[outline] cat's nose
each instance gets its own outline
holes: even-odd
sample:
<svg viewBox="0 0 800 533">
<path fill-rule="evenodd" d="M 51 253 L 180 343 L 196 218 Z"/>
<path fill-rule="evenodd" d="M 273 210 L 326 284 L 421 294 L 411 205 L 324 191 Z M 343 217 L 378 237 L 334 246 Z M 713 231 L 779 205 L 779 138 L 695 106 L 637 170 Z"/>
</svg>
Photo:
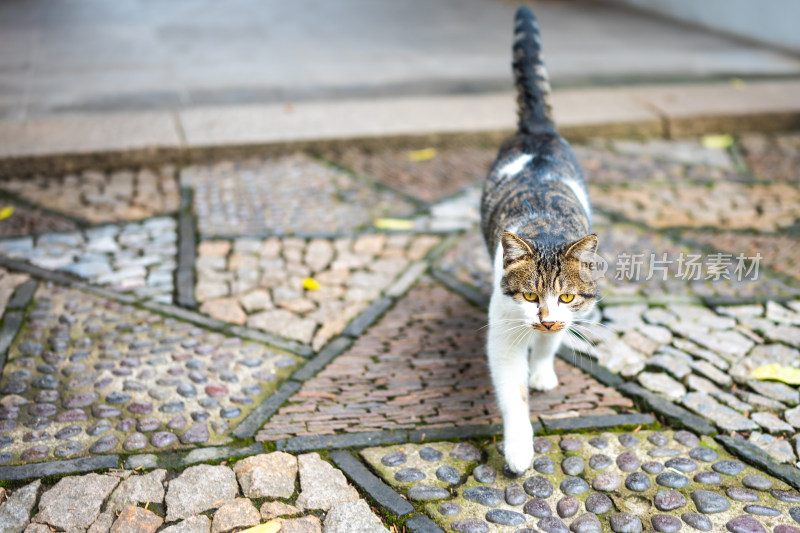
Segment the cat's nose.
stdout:
<svg viewBox="0 0 800 533">
<path fill-rule="evenodd" d="M 549 322 L 543 321 L 540 323 L 547 328 L 548 330 L 557 322 L 553 321 Z"/>
</svg>

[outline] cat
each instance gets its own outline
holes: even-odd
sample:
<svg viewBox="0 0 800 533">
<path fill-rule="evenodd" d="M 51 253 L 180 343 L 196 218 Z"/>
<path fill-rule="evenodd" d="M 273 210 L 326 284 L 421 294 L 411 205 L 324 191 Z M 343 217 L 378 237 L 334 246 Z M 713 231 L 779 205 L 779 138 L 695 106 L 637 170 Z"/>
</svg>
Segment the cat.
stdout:
<svg viewBox="0 0 800 533">
<path fill-rule="evenodd" d="M 570 146 L 558 133 L 553 122 L 548 102 L 549 84 L 541 52 L 540 35 L 536 17 L 528 7 L 520 7 L 516 13 L 512 64 L 517 93 L 518 129 L 501 147 L 484 186 L 481 203 L 481 229 L 493 263 L 493 291 L 490 299 L 487 354 L 491 377 L 504 427 L 504 453 L 508 469 L 518 475 L 528 469 L 533 459 L 533 435 L 528 406 L 528 388 L 543 392 L 554 388 L 559 384 L 554 368 L 554 356 L 568 328 L 579 327 L 577 320 L 592 311 L 597 295 L 597 287 L 592 275 L 586 275 L 599 241 L 591 229 L 591 210 L 587 186 Z"/>
</svg>

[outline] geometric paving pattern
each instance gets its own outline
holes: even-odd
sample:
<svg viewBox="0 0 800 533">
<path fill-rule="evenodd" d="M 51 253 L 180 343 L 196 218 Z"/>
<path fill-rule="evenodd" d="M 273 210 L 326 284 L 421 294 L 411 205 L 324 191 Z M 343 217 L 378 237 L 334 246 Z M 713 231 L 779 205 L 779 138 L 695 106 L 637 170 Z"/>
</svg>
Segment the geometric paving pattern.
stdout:
<svg viewBox="0 0 800 533">
<path fill-rule="evenodd" d="M 635 433 L 595 433 L 535 438 L 537 455 L 533 468 L 518 478 L 509 478 L 503 471 L 504 461 L 499 451 L 503 444 L 486 443 L 481 450 L 469 443 L 407 444 L 362 450 L 361 454 L 386 482 L 404 493 L 441 526 L 455 532 L 568 531 L 594 532 L 607 531 L 710 531 L 715 523 L 714 531 L 770 531 L 791 533 L 796 532 L 800 495 L 783 482 L 766 476 L 732 457 L 709 437 L 701 439 L 689 432 L 644 432 Z"/>
<path fill-rule="evenodd" d="M 0 464 L 22 463 L 118 451 L 151 450 L 194 443 L 219 443 L 227 441 L 230 431 L 283 380 L 298 363 L 297 357 L 234 338 L 229 338 L 177 320 L 63 287 L 44 285 L 37 290 L 28 321 L 12 347 L 0 381 Z"/>
</svg>

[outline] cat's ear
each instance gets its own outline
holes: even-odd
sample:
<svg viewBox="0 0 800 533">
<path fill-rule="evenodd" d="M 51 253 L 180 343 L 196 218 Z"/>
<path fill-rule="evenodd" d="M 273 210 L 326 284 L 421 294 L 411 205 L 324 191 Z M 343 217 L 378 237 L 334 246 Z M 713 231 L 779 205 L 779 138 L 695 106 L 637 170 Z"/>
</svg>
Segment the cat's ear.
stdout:
<svg viewBox="0 0 800 533">
<path fill-rule="evenodd" d="M 595 254 L 598 247 L 598 238 L 596 234 L 591 234 L 573 243 L 569 246 L 564 254 L 565 257 L 579 259 L 585 254 Z"/>
<path fill-rule="evenodd" d="M 503 261 L 504 267 L 526 258 L 533 258 L 533 252 L 527 243 L 523 240 L 510 232 L 503 232 L 501 239 L 503 250 Z"/>
</svg>

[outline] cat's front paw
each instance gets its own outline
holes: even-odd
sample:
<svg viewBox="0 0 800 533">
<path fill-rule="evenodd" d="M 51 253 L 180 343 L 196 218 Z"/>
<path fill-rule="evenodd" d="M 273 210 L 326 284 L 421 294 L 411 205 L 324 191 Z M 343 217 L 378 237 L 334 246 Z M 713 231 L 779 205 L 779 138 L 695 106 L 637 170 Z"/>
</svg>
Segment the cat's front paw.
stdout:
<svg viewBox="0 0 800 533">
<path fill-rule="evenodd" d="M 504 441 L 504 451 L 505 459 L 509 469 L 516 474 L 522 474 L 529 468 L 532 462 L 534 454 L 532 439 L 532 435 L 520 435 L 515 437 L 508 436 Z"/>
<path fill-rule="evenodd" d="M 529 387 L 534 390 L 539 391 L 546 391 L 551 390 L 557 387 L 559 383 L 558 378 L 554 370 L 548 369 L 549 370 L 544 370 L 534 373 L 532 373 L 529 379 Z"/>
</svg>

